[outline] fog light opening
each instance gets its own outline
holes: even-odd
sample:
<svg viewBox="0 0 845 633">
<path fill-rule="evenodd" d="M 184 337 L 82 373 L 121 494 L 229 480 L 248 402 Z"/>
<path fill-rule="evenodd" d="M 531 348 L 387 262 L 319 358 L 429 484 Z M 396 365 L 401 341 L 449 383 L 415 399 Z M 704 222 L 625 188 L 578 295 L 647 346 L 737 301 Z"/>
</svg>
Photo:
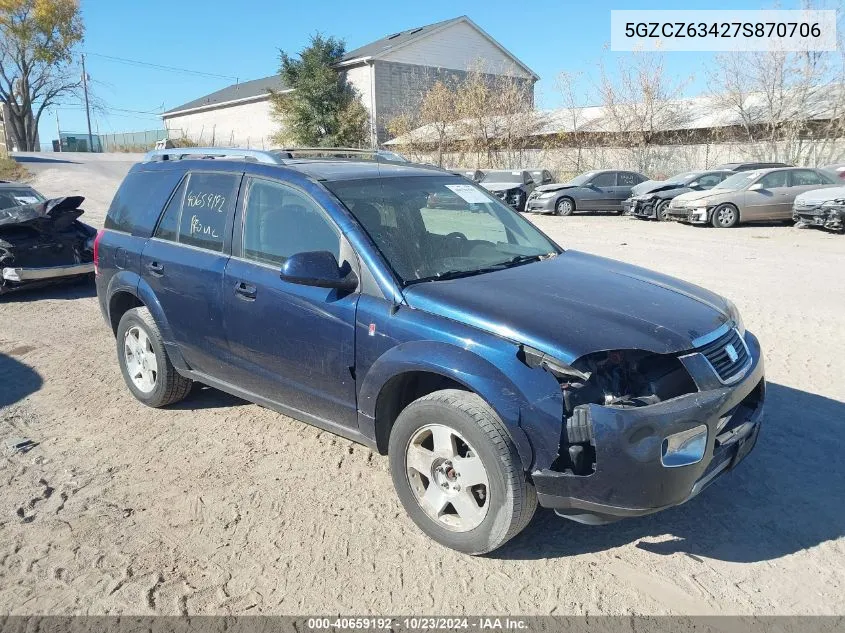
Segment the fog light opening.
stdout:
<svg viewBox="0 0 845 633">
<path fill-rule="evenodd" d="M 664 467 L 672 468 L 690 465 L 700 462 L 703 458 L 707 445 L 708 429 L 706 425 L 701 425 L 688 430 L 668 436 L 663 440 L 661 448 L 661 462 Z"/>
</svg>

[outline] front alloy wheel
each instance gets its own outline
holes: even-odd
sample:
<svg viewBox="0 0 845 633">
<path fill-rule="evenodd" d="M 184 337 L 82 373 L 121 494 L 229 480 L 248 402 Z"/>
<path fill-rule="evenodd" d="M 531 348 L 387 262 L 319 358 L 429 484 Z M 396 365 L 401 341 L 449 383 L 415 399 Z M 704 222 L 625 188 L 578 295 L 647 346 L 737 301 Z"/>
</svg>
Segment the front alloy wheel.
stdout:
<svg viewBox="0 0 845 633">
<path fill-rule="evenodd" d="M 574 210 L 574 206 L 573 202 L 570 198 L 564 197 L 557 201 L 555 208 L 555 214 L 562 216 L 568 216 L 572 214 Z"/>
<path fill-rule="evenodd" d="M 472 530 L 479 526 L 486 516 L 489 508 L 489 481 L 487 472 L 479 456 L 465 439 L 455 429 L 439 424 L 432 424 L 420 428 L 412 437 L 405 451 L 408 480 L 420 506 L 429 518 L 450 530 L 465 532 Z"/>
<path fill-rule="evenodd" d="M 423 532 L 439 543 L 465 553 L 480 554 L 492 551 L 520 532 L 529 523 L 537 504 L 536 493 L 524 470 L 523 463 L 506 426 L 493 409 L 478 394 L 458 389 L 444 389 L 418 398 L 403 409 L 391 429 L 388 450 L 391 475 L 398 497 L 409 516 Z"/>
<path fill-rule="evenodd" d="M 738 209 L 730 204 L 719 205 L 714 211 L 711 222 L 714 227 L 719 228 L 729 228 L 733 227 L 738 223 L 739 217 Z"/>
</svg>

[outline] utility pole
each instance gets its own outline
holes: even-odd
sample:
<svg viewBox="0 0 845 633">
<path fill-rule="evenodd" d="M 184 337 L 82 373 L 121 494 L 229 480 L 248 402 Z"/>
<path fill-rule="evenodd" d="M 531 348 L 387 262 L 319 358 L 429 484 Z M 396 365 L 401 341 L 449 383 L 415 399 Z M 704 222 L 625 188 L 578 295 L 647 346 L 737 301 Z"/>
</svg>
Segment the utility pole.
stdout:
<svg viewBox="0 0 845 633">
<path fill-rule="evenodd" d="M 60 125 L 59 120 L 59 114 L 57 108 L 55 112 L 56 118 L 57 131 L 58 143 L 58 151 L 62 153 L 62 142 Z"/>
<path fill-rule="evenodd" d="M 85 55 L 82 53 L 82 78 L 84 94 L 87 123 L 89 146 L 89 151 L 94 152 L 93 136 L 91 129 L 90 111 L 88 93 L 88 77 L 85 65 Z"/>
</svg>

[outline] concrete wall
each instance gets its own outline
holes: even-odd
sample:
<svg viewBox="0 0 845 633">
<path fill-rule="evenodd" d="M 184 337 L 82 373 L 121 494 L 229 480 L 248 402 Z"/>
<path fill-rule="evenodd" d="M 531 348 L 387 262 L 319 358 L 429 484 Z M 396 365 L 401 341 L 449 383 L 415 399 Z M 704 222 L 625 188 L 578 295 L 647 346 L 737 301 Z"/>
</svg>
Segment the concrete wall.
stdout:
<svg viewBox="0 0 845 633">
<path fill-rule="evenodd" d="M 505 52 L 467 22 L 459 22 L 383 56 L 384 61 L 464 71 L 480 60 L 484 60 L 484 72 L 504 74 L 530 79 L 530 74 L 516 64 Z"/>
<path fill-rule="evenodd" d="M 415 109 L 424 95 L 437 80 L 446 80 L 459 82 L 465 79 L 469 73 L 465 70 L 385 61 L 378 60 L 373 65 L 375 85 L 376 121 L 379 143 L 389 139 L 386 128 L 388 122 L 408 108 Z M 533 78 L 514 78 L 518 81 L 533 87 Z M 527 92 L 531 95 L 531 107 L 533 107 L 533 88 Z M 491 83 L 495 75 L 489 75 Z"/>
<path fill-rule="evenodd" d="M 177 138 L 183 135 L 204 146 L 230 146 L 247 147 L 259 149 L 272 147 L 271 137 L 279 130 L 279 124 L 271 118 L 269 97 L 260 100 L 169 117 L 164 122 L 171 138 Z"/>
<path fill-rule="evenodd" d="M 643 156 L 625 148 L 613 147 L 553 148 L 494 152 L 490 158 L 485 154 L 478 155 L 470 152 L 452 152 L 444 155 L 444 167 L 491 168 L 546 168 L 552 171 L 558 181 L 563 181 L 579 173 L 595 169 L 628 169 L 642 172 L 651 178 L 660 179 L 686 171 L 708 168 L 727 162 L 774 160 L 812 167 L 845 161 L 845 139 L 804 141 L 797 161 L 786 156 L 793 149 L 782 146 L 773 154 L 771 146 L 741 142 L 654 146 L 648 149 L 648 167 L 642 167 Z M 437 163 L 437 152 L 412 152 L 405 148 L 394 147 L 414 161 Z"/>
</svg>

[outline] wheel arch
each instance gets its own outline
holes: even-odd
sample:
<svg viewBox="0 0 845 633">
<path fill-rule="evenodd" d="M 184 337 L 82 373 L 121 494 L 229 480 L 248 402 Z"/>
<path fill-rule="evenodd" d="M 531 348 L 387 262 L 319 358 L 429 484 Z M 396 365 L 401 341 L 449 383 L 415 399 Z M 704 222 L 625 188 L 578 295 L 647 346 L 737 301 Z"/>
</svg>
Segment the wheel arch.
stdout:
<svg viewBox="0 0 845 633">
<path fill-rule="evenodd" d="M 375 362 L 363 380 L 359 393 L 359 409 L 372 425 L 371 432 L 379 452 L 385 455 L 392 425 L 404 407 L 415 399 L 441 389 L 456 388 L 475 393 L 491 406 L 503 422 L 518 451 L 525 468 L 529 467 L 533 458 L 533 452 L 527 436 L 520 426 L 520 391 L 500 369 L 475 353 L 451 344 L 428 341 L 420 341 L 400 345 L 388 351 Z"/>
</svg>

